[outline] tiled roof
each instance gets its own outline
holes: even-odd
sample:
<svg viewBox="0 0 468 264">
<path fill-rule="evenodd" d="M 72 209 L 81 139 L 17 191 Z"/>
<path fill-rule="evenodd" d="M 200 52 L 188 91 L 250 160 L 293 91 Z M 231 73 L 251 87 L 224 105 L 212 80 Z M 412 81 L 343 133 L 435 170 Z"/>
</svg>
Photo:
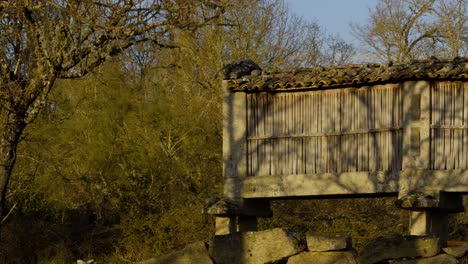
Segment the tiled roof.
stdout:
<svg viewBox="0 0 468 264">
<path fill-rule="evenodd" d="M 464 81 L 468 81 L 468 57 L 458 58 L 451 60 L 439 60 L 435 58 L 423 61 L 416 61 L 406 64 L 393 65 L 391 64 L 385 64 L 351 65 L 315 68 L 284 72 L 255 74 L 245 76 L 235 79 L 230 79 L 226 80 L 228 88 L 234 91 L 273 91 L 296 90 L 347 87 L 355 87 L 378 84 L 400 82 L 410 80 L 441 80 Z"/>
</svg>

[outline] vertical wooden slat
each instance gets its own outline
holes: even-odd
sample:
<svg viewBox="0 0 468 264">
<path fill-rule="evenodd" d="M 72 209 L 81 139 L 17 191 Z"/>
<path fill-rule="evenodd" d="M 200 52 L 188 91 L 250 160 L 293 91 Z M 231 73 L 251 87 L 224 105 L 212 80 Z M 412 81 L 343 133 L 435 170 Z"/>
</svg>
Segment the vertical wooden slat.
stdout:
<svg viewBox="0 0 468 264">
<path fill-rule="evenodd" d="M 463 89 L 463 96 L 464 100 L 462 106 L 463 104 L 463 125 L 468 128 L 468 83 L 464 82 L 462 85 Z M 463 132 L 463 144 L 462 144 L 464 148 L 463 152 L 464 154 L 463 164 L 464 164 L 462 168 L 464 169 L 468 169 L 468 129 L 464 129 Z"/>
<path fill-rule="evenodd" d="M 315 173 L 315 155 L 314 157 L 316 145 L 315 143 L 316 139 L 315 137 L 313 138 L 307 138 L 306 159 L 307 163 L 306 164 L 306 174 L 311 174 Z M 314 95 L 309 93 L 307 96 L 307 109 L 310 109 L 307 114 L 307 120 L 308 120 L 306 124 L 306 133 L 311 133 L 316 130 L 317 125 L 314 125 L 314 118 L 317 114 L 317 112 L 315 108 L 316 107 L 314 99 Z"/>
<path fill-rule="evenodd" d="M 431 119 L 430 124 L 433 125 L 436 117 L 437 107 L 436 98 L 433 97 L 436 92 L 437 85 L 431 85 L 431 91 L 430 89 L 431 97 L 431 103 L 430 108 L 429 110 L 431 115 Z M 436 160 L 435 159 L 435 133 L 434 128 L 431 128 L 431 155 L 430 162 L 431 168 L 429 169 L 434 169 Z"/>
<path fill-rule="evenodd" d="M 383 128 L 389 127 L 388 122 L 388 115 L 391 113 L 388 108 L 388 86 L 386 87 L 384 86 L 381 93 L 382 95 L 382 120 Z M 383 170 L 389 170 L 389 157 L 388 148 L 389 150 L 388 143 L 388 136 L 389 132 L 384 132 L 382 133 L 383 141 L 383 145 L 382 149 L 383 151 Z"/>
<path fill-rule="evenodd" d="M 433 123 L 435 125 L 440 125 L 441 123 L 442 100 L 440 90 L 440 86 L 438 85 L 434 85 L 434 94 L 435 102 L 434 113 L 435 111 Z M 441 135 L 439 129 L 434 128 L 436 129 L 433 129 L 434 133 L 434 151 L 435 165 L 434 169 L 438 169 L 441 168 Z"/>
<path fill-rule="evenodd" d="M 358 147 L 356 139 L 356 135 L 350 135 L 351 145 L 351 153 L 349 157 L 349 158 L 351 162 L 351 167 L 350 171 L 353 172 L 357 171 L 357 160 L 358 156 L 357 151 L 357 147 Z M 356 110 L 356 103 L 353 89 L 350 89 L 349 96 L 350 94 L 351 106 L 350 111 L 352 115 L 351 121 L 352 123 L 351 129 L 353 131 L 357 130 L 357 122 L 358 122 Z"/>
<path fill-rule="evenodd" d="M 327 121 L 329 114 L 328 92 L 323 92 L 323 95 L 322 106 L 325 110 L 322 115 L 321 120 L 322 129 L 322 133 L 328 133 L 330 125 Z M 321 169 L 321 173 L 329 171 L 328 170 L 328 154 L 329 156 L 328 147 L 328 140 L 327 136 L 323 136 L 325 137 L 322 137 L 322 150 L 321 157 L 322 155 Z"/>
<path fill-rule="evenodd" d="M 310 128 L 309 130 L 311 119 L 311 117 L 313 110 L 310 104 L 310 93 L 305 93 L 303 109 L 304 111 L 304 132 L 302 132 L 306 135 L 310 134 Z M 310 142 L 310 138 L 306 137 L 305 139 L 304 137 L 304 173 L 306 174 L 310 174 L 310 168 L 311 164 L 310 155 L 311 149 Z"/>
<path fill-rule="evenodd" d="M 335 173 L 337 170 L 337 157 L 338 153 L 336 149 L 338 141 L 337 138 L 338 136 L 334 135 L 331 139 L 332 139 L 330 147 L 330 149 L 332 153 L 330 162 L 331 166 L 330 171 Z M 337 99 L 338 93 L 339 92 L 335 91 L 331 94 L 331 99 L 332 109 L 331 107 L 333 122 L 332 120 L 333 126 L 333 134 L 335 134 L 338 132 L 337 111 L 336 112 L 337 106 Z"/>
<path fill-rule="evenodd" d="M 289 131 L 289 135 L 293 134 L 295 133 L 295 129 L 294 108 L 294 94 L 290 93 L 288 95 L 288 104 L 287 108 L 289 113 L 289 126 L 288 124 Z M 295 174 L 295 169 L 296 169 L 295 165 L 296 157 L 296 153 L 295 139 L 290 137 L 289 139 L 290 151 L 288 152 L 290 165 L 290 170 L 287 174 Z"/>
<path fill-rule="evenodd" d="M 315 173 L 315 156 L 313 156 L 315 152 L 315 142 L 316 138 L 306 138 L 306 143 L 307 141 L 306 148 L 306 174 L 311 174 Z M 313 123 L 314 117 L 317 113 L 315 107 L 313 95 L 309 93 L 307 96 L 306 105 L 306 109 L 310 109 L 307 114 L 307 118 L 306 129 L 305 128 L 306 133 L 311 133 L 315 131 L 316 127 Z"/>
<path fill-rule="evenodd" d="M 258 104 L 257 111 L 258 117 L 257 121 L 258 131 L 258 136 L 263 137 L 265 136 L 264 129 L 265 125 L 264 123 L 265 119 L 264 110 L 264 93 L 257 94 L 258 98 Z M 264 140 L 257 140 L 257 163 L 258 161 L 257 175 L 263 176 L 265 172 L 264 155 Z"/>
<path fill-rule="evenodd" d="M 392 131 L 390 137 L 390 150 L 389 150 L 391 154 L 391 171 L 395 171 L 397 170 L 395 150 L 396 150 L 397 141 L 396 140 L 396 131 Z M 395 116 L 397 111 L 397 109 L 395 106 L 395 101 L 396 89 L 397 88 L 393 87 L 390 92 L 390 96 L 389 101 L 390 99 L 391 114 L 390 119 L 391 117 L 390 123 L 391 128 L 396 128 L 395 120 Z"/>
<path fill-rule="evenodd" d="M 306 112 L 305 103 L 306 103 L 305 98 L 306 95 L 305 92 L 301 98 L 301 114 L 302 112 L 301 119 L 301 124 L 302 128 L 301 132 L 303 135 L 307 133 L 306 130 L 306 115 L 305 110 Z M 302 168 L 302 172 L 300 172 L 305 174 L 307 170 L 306 169 L 307 163 L 306 158 L 307 160 L 306 153 L 306 138 L 302 138 L 301 143 L 301 150 L 302 156 L 301 154 Z"/>
<path fill-rule="evenodd" d="M 454 154 L 455 150 L 454 141 L 454 130 L 452 129 L 448 129 L 449 135 L 449 155 L 447 156 L 448 160 L 447 169 L 454 169 L 455 165 L 455 161 Z M 450 126 L 451 126 L 455 125 L 454 124 L 455 102 L 454 101 L 455 97 L 453 87 L 451 87 L 450 83 L 446 83 L 447 89 L 448 89 L 449 101 L 449 119 L 448 121 Z"/>
<path fill-rule="evenodd" d="M 256 101 L 256 94 L 252 94 L 251 98 L 251 102 L 252 106 L 250 111 L 251 111 L 252 120 L 250 123 L 252 124 L 251 131 L 253 137 L 257 136 L 257 125 L 256 120 L 257 122 L 256 113 L 256 106 L 257 108 Z M 255 141 L 251 141 L 250 146 L 251 144 L 250 154 L 251 152 L 251 175 L 254 176 L 255 174 L 256 158 L 255 160 L 256 154 L 256 146 Z"/>
<path fill-rule="evenodd" d="M 272 112 L 271 105 L 272 107 L 271 100 L 271 94 L 267 94 L 266 99 L 266 118 L 265 116 L 266 122 L 266 133 L 270 138 L 273 133 L 272 128 Z M 273 172 L 272 151 L 272 139 L 269 139 L 266 143 L 266 150 L 268 171 L 268 175 L 274 175 Z"/>
<path fill-rule="evenodd" d="M 343 91 L 343 107 L 345 111 L 343 111 L 342 130 L 340 131 L 345 132 L 349 131 L 349 106 L 348 101 L 349 103 L 348 93 L 347 91 Z M 348 171 L 348 144 L 346 135 L 342 135 L 341 138 L 342 159 L 342 171 Z"/>
<path fill-rule="evenodd" d="M 370 109 L 371 105 L 370 104 L 370 97 L 369 95 L 370 91 L 371 90 L 367 89 L 363 91 L 364 101 L 365 103 L 364 110 L 366 114 L 365 117 L 365 127 L 368 131 L 370 128 L 370 118 L 371 120 Z M 365 164 L 367 172 L 368 171 L 370 171 L 370 150 L 369 152 L 370 146 L 369 148 L 370 133 L 366 133 L 368 134 L 365 134 L 365 147 L 364 149 L 366 157 Z"/>
<path fill-rule="evenodd" d="M 287 140 L 285 139 L 281 139 L 279 143 L 280 143 L 280 162 L 281 164 L 279 170 L 280 168 L 280 174 L 283 175 L 288 171 L 287 164 L 287 158 L 288 158 L 286 154 L 287 148 L 286 144 L 285 144 Z M 281 135 L 285 135 L 287 133 L 286 126 L 286 114 L 285 110 L 286 104 L 286 99 L 283 93 L 280 95 L 281 105 L 280 103 L 281 109 Z"/>
<path fill-rule="evenodd" d="M 276 133 L 276 109 L 275 94 L 270 94 L 269 97 L 270 103 L 269 107 L 270 111 L 271 125 L 271 133 L 274 137 Z M 273 139 L 270 141 L 271 149 L 271 159 L 270 157 L 271 166 L 270 171 L 271 169 L 271 175 L 277 175 L 276 168 L 277 163 L 275 157 L 276 157 L 275 148 L 276 143 L 277 139 Z"/>
<path fill-rule="evenodd" d="M 375 171 L 376 169 L 376 153 L 375 148 L 376 138 L 375 133 L 369 133 L 369 170 L 371 171 Z M 375 129 L 375 121 L 376 109 L 375 104 L 376 106 L 375 99 L 375 87 L 371 87 L 369 93 L 369 104 L 370 112 L 369 110 L 370 115 L 369 122 L 369 129 Z"/>
<path fill-rule="evenodd" d="M 442 129 L 443 133 L 443 146 L 444 150 L 443 155 L 443 165 L 442 169 L 448 169 L 448 158 L 450 150 L 449 148 L 450 146 L 449 141 L 450 135 L 448 130 L 444 129 Z M 449 92 L 447 88 L 447 85 L 443 84 L 443 88 L 444 90 L 443 94 L 444 98 L 444 104 L 443 109 L 444 113 L 442 125 L 449 125 L 449 121 L 448 123 L 450 110 L 449 108 L 450 106 L 449 102 L 450 100 Z"/>
<path fill-rule="evenodd" d="M 247 138 L 251 136 L 252 136 L 252 128 L 251 113 L 252 105 L 251 101 L 252 95 L 247 93 L 246 98 L 246 106 L 247 120 L 246 124 L 247 134 Z M 253 176 L 252 173 L 252 165 L 251 167 L 252 162 L 251 158 L 252 156 L 251 151 L 252 147 L 251 145 L 251 141 L 247 140 L 247 151 L 248 155 L 247 160 L 247 176 Z"/>
<path fill-rule="evenodd" d="M 460 88 L 456 83 L 452 84 L 454 92 L 454 99 L 453 101 L 454 105 L 453 122 L 455 126 L 461 126 L 460 109 L 461 109 L 460 96 Z M 460 139 L 459 132 L 462 130 L 454 129 L 453 134 L 453 139 L 454 143 L 453 148 L 453 153 L 452 155 L 454 159 L 453 164 L 454 162 L 454 168 L 460 168 L 460 161 L 459 163 L 460 157 Z"/>
</svg>

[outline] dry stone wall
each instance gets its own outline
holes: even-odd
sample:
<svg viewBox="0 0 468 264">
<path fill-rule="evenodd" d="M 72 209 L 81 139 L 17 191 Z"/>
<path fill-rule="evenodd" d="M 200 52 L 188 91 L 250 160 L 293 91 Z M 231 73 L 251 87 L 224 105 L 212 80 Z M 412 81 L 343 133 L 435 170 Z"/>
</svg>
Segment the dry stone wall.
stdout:
<svg viewBox="0 0 468 264">
<path fill-rule="evenodd" d="M 430 237 L 400 236 L 381 238 L 371 241 L 359 254 L 353 249 L 351 238 L 340 235 L 307 235 L 294 233 L 286 229 L 275 228 L 270 230 L 229 234 L 213 237 L 210 242 L 197 242 L 189 245 L 182 250 L 161 257 L 139 262 L 139 264 L 277 264 L 353 264 L 360 263 L 364 264 L 383 263 L 420 264 L 443 264 L 468 263 L 468 244 L 450 247 L 441 247 L 439 239 Z"/>
</svg>

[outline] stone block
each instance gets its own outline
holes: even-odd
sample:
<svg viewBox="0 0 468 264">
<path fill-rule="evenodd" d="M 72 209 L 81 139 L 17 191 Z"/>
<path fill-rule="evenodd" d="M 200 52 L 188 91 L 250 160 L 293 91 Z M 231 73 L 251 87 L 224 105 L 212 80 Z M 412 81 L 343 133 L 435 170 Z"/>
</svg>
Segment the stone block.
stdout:
<svg viewBox="0 0 468 264">
<path fill-rule="evenodd" d="M 188 245 L 183 249 L 158 258 L 149 259 L 141 262 L 137 262 L 137 264 L 214 264 L 211 258 L 210 258 L 206 243 L 202 241 L 196 242 Z"/>
<path fill-rule="evenodd" d="M 215 217 L 215 235 L 226 235 L 237 231 L 236 221 L 236 217 Z"/>
<path fill-rule="evenodd" d="M 261 264 L 281 260 L 305 250 L 305 246 L 301 239 L 294 234 L 284 229 L 276 229 L 254 232 L 237 233 L 221 236 L 214 236 L 211 242 L 210 251 L 213 260 L 218 264 Z"/>
<path fill-rule="evenodd" d="M 404 260 L 392 262 L 392 263 L 399 264 L 456 264 L 458 263 L 457 259 L 452 256 L 446 254 L 442 254 L 433 257 L 425 258 L 421 258 L 408 260 Z"/>
<path fill-rule="evenodd" d="M 312 264 L 310 263 L 319 264 L 357 264 L 357 254 L 353 249 L 348 251 L 338 251 L 316 252 L 304 252 L 289 258 L 287 264 Z"/>
<path fill-rule="evenodd" d="M 306 237 L 308 250 L 312 252 L 334 251 L 339 250 L 343 250 L 351 248 L 352 243 L 351 238 L 346 236 L 334 234 L 328 235 L 307 235 Z"/>
<path fill-rule="evenodd" d="M 370 242 L 362 251 L 360 255 L 360 263 L 365 264 L 377 263 L 380 261 L 391 259 L 411 258 L 422 257 L 432 257 L 436 255 L 440 252 L 440 248 L 439 239 L 434 237 L 403 236 L 394 236 L 396 237 L 380 238 Z"/>
<path fill-rule="evenodd" d="M 449 213 L 459 213 L 464 211 L 462 195 L 459 194 L 449 193 L 422 191 L 413 191 L 399 198 L 395 203 L 396 206 L 402 209 L 410 210 L 414 211 L 431 210 Z"/>
<path fill-rule="evenodd" d="M 443 248 L 442 250 L 446 253 L 457 258 L 459 258 L 463 256 L 468 253 L 468 244 L 464 244 L 466 245 L 456 246 L 452 246 Z"/>
</svg>

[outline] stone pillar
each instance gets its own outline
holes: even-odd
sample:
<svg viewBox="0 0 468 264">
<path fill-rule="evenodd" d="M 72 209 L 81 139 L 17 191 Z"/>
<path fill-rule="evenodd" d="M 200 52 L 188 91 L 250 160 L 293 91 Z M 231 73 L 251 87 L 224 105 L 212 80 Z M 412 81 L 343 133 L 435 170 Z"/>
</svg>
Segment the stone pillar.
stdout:
<svg viewBox="0 0 468 264">
<path fill-rule="evenodd" d="M 445 246 L 448 239 L 448 217 L 450 213 L 458 213 L 464 211 L 462 195 L 457 193 L 450 193 L 435 191 L 415 191 L 399 198 L 396 203 L 399 208 L 411 211 L 409 231 L 411 235 L 420 236 L 438 236 L 441 246 Z"/>
<path fill-rule="evenodd" d="M 237 217 L 215 217 L 215 235 L 225 235 L 233 233 L 237 231 L 236 218 Z"/>
<path fill-rule="evenodd" d="M 231 234 L 237 232 L 257 231 L 257 217 L 271 217 L 272 213 L 269 200 L 257 199 L 244 199 L 240 201 L 235 201 L 225 198 L 213 198 L 208 200 L 204 210 L 205 214 L 213 215 L 215 218 L 215 235 L 222 235 Z"/>
<path fill-rule="evenodd" d="M 410 215 L 410 235 L 421 236 L 432 236 L 439 237 L 441 244 L 445 246 L 448 239 L 448 213 L 432 211 L 412 211 Z"/>
</svg>

